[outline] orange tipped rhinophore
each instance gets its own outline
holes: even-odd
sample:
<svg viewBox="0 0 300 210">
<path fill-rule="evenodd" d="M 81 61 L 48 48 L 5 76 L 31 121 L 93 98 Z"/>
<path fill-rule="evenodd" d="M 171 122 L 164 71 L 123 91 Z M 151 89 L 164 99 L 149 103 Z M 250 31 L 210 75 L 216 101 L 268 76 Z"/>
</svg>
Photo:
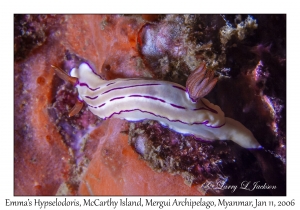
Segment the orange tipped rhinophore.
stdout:
<svg viewBox="0 0 300 210">
<path fill-rule="evenodd" d="M 75 85 L 76 84 L 78 79 L 74 77 L 72 77 L 66 73 L 66 72 L 59 68 L 53 65 L 51 65 L 55 70 L 56 74 L 62 79 L 65 81 L 69 82 L 73 85 Z M 83 106 L 83 102 L 78 99 L 74 106 L 70 111 L 68 116 L 71 117 L 79 113 Z"/>
<path fill-rule="evenodd" d="M 83 102 L 79 100 L 77 100 L 75 104 L 71 110 L 70 111 L 68 116 L 71 117 L 79 113 L 83 106 Z"/>
<path fill-rule="evenodd" d="M 55 71 L 58 76 L 65 81 L 69 82 L 73 85 L 75 85 L 77 81 L 77 78 L 73 77 L 72 77 L 66 73 L 66 72 L 59 68 L 53 65 L 51 65 L 52 69 L 53 67 Z"/>
</svg>

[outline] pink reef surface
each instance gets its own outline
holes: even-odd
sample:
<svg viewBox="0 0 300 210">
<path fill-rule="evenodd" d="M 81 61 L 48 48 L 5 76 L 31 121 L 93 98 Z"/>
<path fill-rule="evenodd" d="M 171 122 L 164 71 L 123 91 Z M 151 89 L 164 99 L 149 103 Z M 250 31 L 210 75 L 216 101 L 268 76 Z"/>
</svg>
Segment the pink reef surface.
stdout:
<svg viewBox="0 0 300 210">
<path fill-rule="evenodd" d="M 286 15 L 14 15 L 14 195 L 286 195 Z M 220 106 L 226 116 L 237 120 L 250 129 L 264 149 L 258 150 L 248 150 L 237 145 L 231 141 L 219 141 L 209 142 L 196 140 L 192 136 L 179 134 L 161 125 L 157 122 L 148 120 L 134 123 L 118 119 L 103 120 L 92 114 L 85 105 L 76 116 L 68 117 L 68 113 L 77 100 L 77 93 L 74 87 L 56 76 L 51 64 L 67 71 L 77 66 L 83 61 L 88 62 L 95 71 L 107 79 L 141 77 L 171 81 L 184 85 L 189 74 L 204 61 L 219 79 L 217 85 L 206 97 L 212 102 Z M 225 186 L 240 186 L 243 181 L 249 181 L 251 186 L 254 182 L 268 187 L 251 191 L 239 189 L 233 191 Z"/>
</svg>

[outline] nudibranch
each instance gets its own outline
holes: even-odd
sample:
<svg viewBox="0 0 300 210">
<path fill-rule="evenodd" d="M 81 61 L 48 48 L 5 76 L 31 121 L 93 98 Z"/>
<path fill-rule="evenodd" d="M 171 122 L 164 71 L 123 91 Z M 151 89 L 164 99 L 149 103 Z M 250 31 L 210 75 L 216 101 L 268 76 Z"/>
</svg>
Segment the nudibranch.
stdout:
<svg viewBox="0 0 300 210">
<path fill-rule="evenodd" d="M 239 122 L 230 118 L 226 117 L 220 107 L 211 103 L 203 97 L 213 88 L 217 81 L 212 72 L 207 70 L 204 63 L 190 75 L 187 81 L 187 88 L 172 82 L 147 79 L 130 78 L 124 79 L 105 80 L 91 68 L 88 64 L 84 62 L 77 68 L 70 69 L 69 75 L 62 70 L 53 66 L 59 77 L 74 84 L 78 91 L 78 101 L 68 115 L 73 116 L 81 110 L 84 102 L 86 103 L 92 113 L 103 119 L 116 118 L 125 119 L 129 121 L 139 121 L 147 119 L 155 120 L 173 130 L 182 134 L 192 135 L 199 139 L 210 141 L 215 140 L 231 140 L 245 148 L 262 148 L 251 132 Z"/>
</svg>

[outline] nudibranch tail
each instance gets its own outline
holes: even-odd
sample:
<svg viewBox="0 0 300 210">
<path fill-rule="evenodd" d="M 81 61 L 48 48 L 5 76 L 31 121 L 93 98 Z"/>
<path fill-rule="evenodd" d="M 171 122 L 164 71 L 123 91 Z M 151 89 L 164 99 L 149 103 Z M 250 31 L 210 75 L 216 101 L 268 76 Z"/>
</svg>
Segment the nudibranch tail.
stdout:
<svg viewBox="0 0 300 210">
<path fill-rule="evenodd" d="M 77 78 L 73 77 L 72 77 L 65 72 L 61 69 L 53 65 L 51 65 L 52 69 L 53 67 L 55 71 L 58 76 L 65 81 L 69 82 L 73 85 L 75 85 L 77 82 Z"/>
<path fill-rule="evenodd" d="M 223 126 L 221 130 L 217 131 L 223 133 L 219 135 L 225 135 L 225 137 L 233 141 L 241 146 L 245 148 L 252 149 L 261 149 L 262 147 L 258 142 L 254 136 L 253 136 L 252 132 L 239 122 L 233 119 L 226 117 L 226 122 L 225 126 Z"/>
<path fill-rule="evenodd" d="M 207 71 L 206 68 L 206 64 L 204 63 L 199 66 L 199 68 L 194 71 L 188 78 L 186 84 L 187 89 L 190 97 L 193 101 L 197 101 L 201 98 L 202 98 L 210 92 L 216 84 L 218 80 L 217 78 L 214 78 L 214 73 L 211 71 Z"/>
</svg>

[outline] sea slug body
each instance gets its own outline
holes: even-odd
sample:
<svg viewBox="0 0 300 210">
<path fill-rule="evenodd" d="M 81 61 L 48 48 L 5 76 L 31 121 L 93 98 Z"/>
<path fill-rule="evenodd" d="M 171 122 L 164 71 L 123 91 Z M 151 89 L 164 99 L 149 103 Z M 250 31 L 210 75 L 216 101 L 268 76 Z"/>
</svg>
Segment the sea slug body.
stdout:
<svg viewBox="0 0 300 210">
<path fill-rule="evenodd" d="M 207 140 L 231 140 L 243 147 L 248 148 L 259 148 L 261 147 L 253 135 L 247 128 L 237 121 L 226 117 L 220 107 L 211 103 L 203 97 L 213 88 L 217 80 L 213 76 L 212 72 L 206 73 L 204 64 L 193 72 L 188 79 L 186 88 L 178 84 L 166 81 L 159 81 L 147 79 L 118 79 L 107 81 L 93 71 L 87 63 L 83 63 L 77 68 L 72 68 L 69 74 L 73 79 L 76 78 L 76 82 L 72 81 L 78 91 L 79 105 L 74 107 L 72 116 L 82 108 L 82 102 L 86 103 L 92 113 L 103 119 L 116 118 L 125 119 L 129 121 L 140 121 L 146 119 L 155 120 L 175 131 L 184 134 L 194 135 L 196 138 Z M 58 74 L 65 80 L 63 73 L 59 72 Z M 55 68 L 57 72 L 61 70 Z"/>
</svg>

